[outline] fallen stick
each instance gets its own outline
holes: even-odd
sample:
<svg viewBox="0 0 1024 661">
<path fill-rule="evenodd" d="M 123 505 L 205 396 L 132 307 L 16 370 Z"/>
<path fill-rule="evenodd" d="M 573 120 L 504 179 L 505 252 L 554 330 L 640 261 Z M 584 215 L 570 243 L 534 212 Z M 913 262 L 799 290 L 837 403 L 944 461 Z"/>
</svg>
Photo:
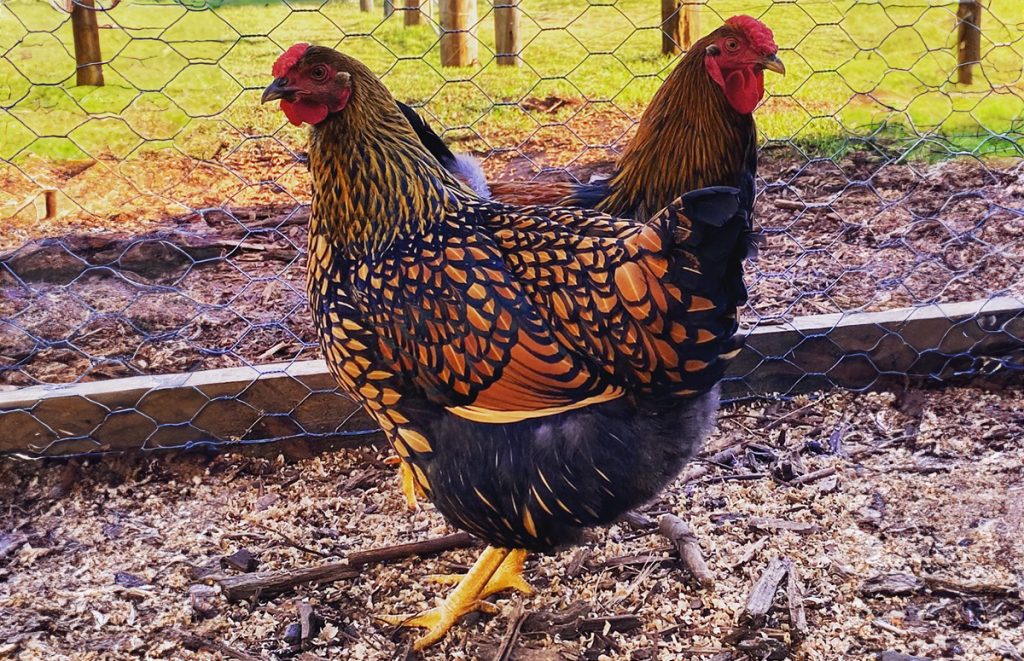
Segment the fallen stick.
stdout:
<svg viewBox="0 0 1024 661">
<path fill-rule="evenodd" d="M 834 475 L 838 471 L 833 467 L 829 467 L 801 475 L 789 481 L 788 484 L 796 486 L 797 485 L 802 485 L 811 483 L 820 479 Z"/>
<path fill-rule="evenodd" d="M 822 531 L 822 527 L 817 524 L 792 521 L 782 519 L 759 517 L 752 517 L 747 524 L 756 529 L 768 532 L 783 530 L 802 535 L 817 533 Z"/>
<path fill-rule="evenodd" d="M 353 578 L 361 574 L 360 568 L 366 565 L 397 560 L 416 555 L 432 554 L 473 545 L 476 541 L 467 533 L 462 532 L 422 541 L 385 547 L 351 553 L 345 560 L 312 567 L 214 578 L 229 602 L 278 594 L 307 583 L 326 583 L 348 578 Z"/>
<path fill-rule="evenodd" d="M 763 623 L 766 616 L 773 604 L 776 593 L 780 584 L 785 577 L 791 566 L 791 561 L 783 556 L 772 560 L 752 588 L 750 592 L 741 615 L 741 620 L 759 626 Z"/>
<path fill-rule="evenodd" d="M 673 544 L 679 554 L 684 566 L 702 587 L 706 589 L 711 588 L 714 584 L 714 577 L 708 569 L 701 552 L 697 539 L 686 522 L 671 514 L 663 514 L 659 521 L 659 532 Z"/>
<path fill-rule="evenodd" d="M 1012 586 L 983 583 L 961 583 L 945 577 L 930 575 L 919 577 L 913 574 L 901 572 L 888 573 L 871 576 L 862 582 L 861 589 L 862 594 L 871 595 L 888 595 L 897 596 L 929 591 L 935 593 L 955 596 L 974 595 L 986 595 L 1019 599 L 1024 599 L 1024 591 Z"/>
</svg>

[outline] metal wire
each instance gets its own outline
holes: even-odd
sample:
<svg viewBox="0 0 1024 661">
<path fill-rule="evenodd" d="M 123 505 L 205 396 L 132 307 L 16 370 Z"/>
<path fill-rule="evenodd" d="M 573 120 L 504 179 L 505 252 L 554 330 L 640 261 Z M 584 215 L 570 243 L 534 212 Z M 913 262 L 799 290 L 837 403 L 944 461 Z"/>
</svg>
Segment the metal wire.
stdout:
<svg viewBox="0 0 1024 661">
<path fill-rule="evenodd" d="M 467 68 L 440 66 L 438 10 L 425 8 L 422 25 L 404 27 L 405 7 L 361 13 L 359 3 L 107 2 L 97 6 L 104 87 L 77 86 L 70 4 L 12 0 L 0 6 L 0 428 L 13 432 L 0 450 L 30 456 L 302 438 L 343 438 L 373 431 L 322 375 L 309 373 L 305 362 L 318 356 L 304 294 L 304 226 L 308 199 L 303 133 L 257 102 L 275 57 L 296 40 L 338 46 L 368 63 L 401 98 L 416 105 L 458 150 L 479 154 L 491 176 L 512 179 L 559 177 L 581 180 L 609 169 L 650 97 L 677 60 L 661 55 L 660 4 L 645 0 L 527 0 L 517 5 L 523 35 L 518 67 L 500 67 L 496 61 L 492 4 L 481 4 L 472 34 L 479 60 Z M 790 75 L 768 79 L 768 96 L 757 114 L 764 140 L 757 219 L 769 241 L 749 273 L 753 297 L 743 317 L 753 334 L 750 348 L 730 378 L 730 397 L 787 396 L 813 388 L 871 388 L 896 378 L 934 382 L 1020 370 L 1024 297 L 1024 56 L 1024 32 L 1014 0 L 992 0 L 983 11 L 981 56 L 971 85 L 957 83 L 957 2 L 708 0 L 699 6 L 702 33 L 736 13 L 754 14 L 774 29 Z M 191 372 L 230 368 L 230 385 L 184 381 Z M 49 386 L 81 385 L 70 400 Z M 862 315 L 898 310 L 891 318 Z"/>
</svg>

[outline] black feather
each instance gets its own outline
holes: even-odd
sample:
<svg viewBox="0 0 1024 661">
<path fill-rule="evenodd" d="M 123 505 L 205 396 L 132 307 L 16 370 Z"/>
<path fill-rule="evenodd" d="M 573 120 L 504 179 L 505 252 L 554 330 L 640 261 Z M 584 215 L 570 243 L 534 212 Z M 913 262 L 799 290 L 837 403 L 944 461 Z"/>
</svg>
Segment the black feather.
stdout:
<svg viewBox="0 0 1024 661">
<path fill-rule="evenodd" d="M 452 171 L 456 164 L 456 157 L 446 145 L 442 139 L 413 108 L 397 100 L 397 105 L 420 139 L 423 144 L 446 170 Z"/>
</svg>

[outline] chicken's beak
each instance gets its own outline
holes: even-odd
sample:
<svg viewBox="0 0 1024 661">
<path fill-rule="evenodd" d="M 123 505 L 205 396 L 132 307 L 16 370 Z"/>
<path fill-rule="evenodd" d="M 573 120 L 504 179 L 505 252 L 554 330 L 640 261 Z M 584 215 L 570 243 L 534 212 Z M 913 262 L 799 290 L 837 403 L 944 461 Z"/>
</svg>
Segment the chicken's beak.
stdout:
<svg viewBox="0 0 1024 661">
<path fill-rule="evenodd" d="M 786 70 L 784 63 L 775 55 L 771 55 L 761 59 L 761 65 L 766 69 L 785 76 Z"/>
<path fill-rule="evenodd" d="M 264 91 L 261 98 L 261 103 L 266 103 L 269 101 L 281 99 L 288 100 L 294 100 L 296 93 L 299 89 L 288 86 L 288 82 L 286 78 L 276 78 Z"/>
</svg>

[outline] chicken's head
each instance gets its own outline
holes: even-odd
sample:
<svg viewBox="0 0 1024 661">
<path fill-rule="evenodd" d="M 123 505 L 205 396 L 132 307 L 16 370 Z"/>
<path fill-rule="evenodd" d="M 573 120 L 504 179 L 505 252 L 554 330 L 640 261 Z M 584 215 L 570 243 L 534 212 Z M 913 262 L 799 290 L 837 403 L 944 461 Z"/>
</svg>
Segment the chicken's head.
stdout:
<svg viewBox="0 0 1024 661">
<path fill-rule="evenodd" d="M 764 96 L 764 80 L 763 73 L 765 69 L 784 74 L 785 67 L 776 55 L 778 49 L 771 30 L 762 22 L 749 16 L 740 15 L 728 19 L 724 26 L 710 35 L 712 41 L 705 49 L 704 63 L 709 76 L 721 87 L 730 105 L 740 114 L 750 114 Z"/>
<path fill-rule="evenodd" d="M 333 50 L 302 43 L 297 43 L 284 52 L 273 65 L 272 73 L 275 79 L 264 91 L 261 102 L 265 103 L 272 100 L 280 100 L 282 109 L 291 123 L 297 126 L 305 123 L 316 125 L 333 113 L 341 112 L 349 102 L 352 92 L 352 75 L 344 69 L 340 54 Z"/>
</svg>

